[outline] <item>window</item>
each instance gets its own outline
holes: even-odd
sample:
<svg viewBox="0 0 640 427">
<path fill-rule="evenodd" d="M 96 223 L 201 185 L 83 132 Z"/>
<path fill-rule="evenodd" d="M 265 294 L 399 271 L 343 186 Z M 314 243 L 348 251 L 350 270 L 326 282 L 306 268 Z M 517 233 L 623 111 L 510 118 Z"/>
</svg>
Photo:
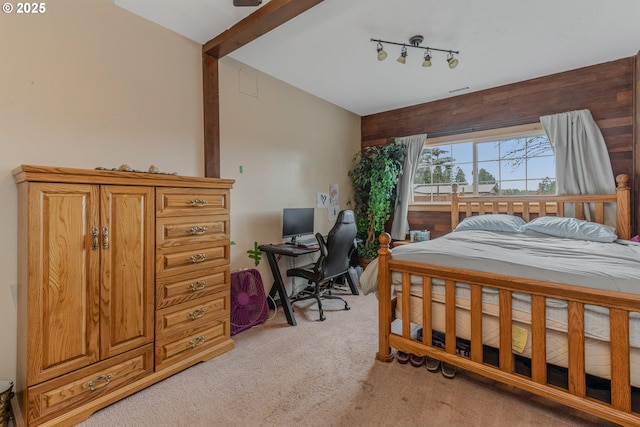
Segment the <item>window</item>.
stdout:
<svg viewBox="0 0 640 427">
<path fill-rule="evenodd" d="M 442 143 L 436 139 L 431 140 L 427 139 L 414 180 L 413 197 L 415 203 L 448 201 L 453 188 L 457 185 L 457 192 L 461 194 L 486 195 L 504 195 L 556 194 L 555 157 L 548 138 L 539 126 L 530 127 L 525 131 L 502 130 L 498 135 L 494 130 L 489 136 L 479 134 L 472 139 Z"/>
</svg>

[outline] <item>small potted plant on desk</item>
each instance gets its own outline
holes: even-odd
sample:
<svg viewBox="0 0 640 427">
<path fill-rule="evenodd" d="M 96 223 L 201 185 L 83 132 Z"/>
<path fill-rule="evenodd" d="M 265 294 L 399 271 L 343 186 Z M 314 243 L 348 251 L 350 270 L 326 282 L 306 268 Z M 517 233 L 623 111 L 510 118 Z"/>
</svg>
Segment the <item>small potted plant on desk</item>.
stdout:
<svg viewBox="0 0 640 427">
<path fill-rule="evenodd" d="M 402 171 L 405 151 L 404 145 L 394 142 L 384 145 L 364 147 L 353 159 L 353 167 L 348 174 L 351 179 L 354 192 L 353 198 L 357 229 L 357 237 L 362 243 L 358 245 L 358 255 L 363 268 L 376 256 L 379 248 L 379 235 L 385 231 L 385 226 L 395 208 L 396 192 L 398 178 Z"/>
</svg>

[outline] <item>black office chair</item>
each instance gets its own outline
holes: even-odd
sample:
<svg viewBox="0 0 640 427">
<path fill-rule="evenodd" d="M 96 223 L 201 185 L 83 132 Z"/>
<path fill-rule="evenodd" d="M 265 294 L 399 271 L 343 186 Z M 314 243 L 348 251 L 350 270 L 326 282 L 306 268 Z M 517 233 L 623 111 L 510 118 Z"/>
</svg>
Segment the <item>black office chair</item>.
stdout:
<svg viewBox="0 0 640 427">
<path fill-rule="evenodd" d="M 351 308 L 343 298 L 331 294 L 336 279 L 346 279 L 352 289 L 357 289 L 349 272 L 351 255 L 355 246 L 356 228 L 354 213 L 350 210 L 342 210 L 338 215 L 335 224 L 327 236 L 326 242 L 320 233 L 316 234 L 320 249 L 320 255 L 316 263 L 287 270 L 287 277 L 301 277 L 308 280 L 309 287 L 299 293 L 293 302 L 315 298 L 317 302 L 321 321 L 325 320 L 321 299 L 338 299 L 344 302 L 346 311 Z"/>
</svg>

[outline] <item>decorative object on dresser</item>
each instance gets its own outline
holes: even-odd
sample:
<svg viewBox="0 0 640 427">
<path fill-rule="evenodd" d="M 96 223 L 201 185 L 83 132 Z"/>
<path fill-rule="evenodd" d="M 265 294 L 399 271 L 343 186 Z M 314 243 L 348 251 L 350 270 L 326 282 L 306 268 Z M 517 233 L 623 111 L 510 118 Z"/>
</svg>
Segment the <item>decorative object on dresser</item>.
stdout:
<svg viewBox="0 0 640 427">
<path fill-rule="evenodd" d="M 148 173 L 154 174 L 173 175 L 177 175 L 176 172 L 167 173 L 169 172 L 161 172 L 157 166 L 153 165 L 150 166 L 147 171 L 137 170 L 133 169 L 132 167 L 127 164 L 123 164 L 117 168 L 113 168 L 97 167 L 94 169 L 99 170 L 105 170 L 125 172 Z"/>
<path fill-rule="evenodd" d="M 24 165 L 12 170 L 19 192 L 18 363 L 16 395 L 12 402 L 17 426 L 69 426 L 84 420 L 95 411 L 201 361 L 207 360 L 231 349 L 229 314 L 229 195 L 233 180 L 178 176 L 130 171 L 92 170 Z"/>
</svg>

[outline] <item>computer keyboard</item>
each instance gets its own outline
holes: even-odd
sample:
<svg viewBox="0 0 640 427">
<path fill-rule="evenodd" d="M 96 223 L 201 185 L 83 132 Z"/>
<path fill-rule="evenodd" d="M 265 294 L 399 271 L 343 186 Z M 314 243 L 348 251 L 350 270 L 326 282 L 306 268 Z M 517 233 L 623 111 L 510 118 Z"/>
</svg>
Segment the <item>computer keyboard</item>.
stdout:
<svg viewBox="0 0 640 427">
<path fill-rule="evenodd" d="M 313 238 L 309 238 L 296 240 L 296 245 L 302 247 L 317 246 L 318 242 L 316 238 L 314 236 Z"/>
</svg>

